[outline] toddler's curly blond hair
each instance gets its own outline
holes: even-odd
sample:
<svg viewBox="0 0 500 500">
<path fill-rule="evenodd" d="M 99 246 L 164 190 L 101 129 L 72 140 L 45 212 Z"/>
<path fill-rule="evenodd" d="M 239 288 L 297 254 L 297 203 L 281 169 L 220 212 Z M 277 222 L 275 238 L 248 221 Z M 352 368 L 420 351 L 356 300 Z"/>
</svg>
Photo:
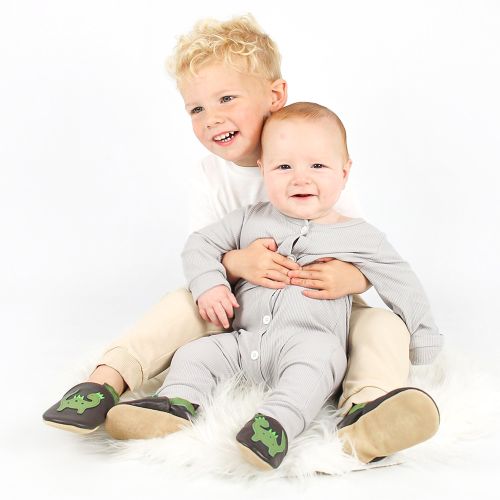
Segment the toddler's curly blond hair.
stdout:
<svg viewBox="0 0 500 500">
<path fill-rule="evenodd" d="M 276 44 L 268 35 L 263 32 L 251 14 L 246 14 L 223 22 L 209 18 L 198 21 L 190 33 L 180 36 L 172 55 L 168 59 L 166 64 L 168 72 L 176 79 L 178 85 L 185 76 L 196 75 L 198 70 L 205 64 L 216 62 L 226 64 L 237 70 L 254 76 L 258 76 L 270 81 L 274 81 L 281 78 L 281 57 Z"/>
</svg>

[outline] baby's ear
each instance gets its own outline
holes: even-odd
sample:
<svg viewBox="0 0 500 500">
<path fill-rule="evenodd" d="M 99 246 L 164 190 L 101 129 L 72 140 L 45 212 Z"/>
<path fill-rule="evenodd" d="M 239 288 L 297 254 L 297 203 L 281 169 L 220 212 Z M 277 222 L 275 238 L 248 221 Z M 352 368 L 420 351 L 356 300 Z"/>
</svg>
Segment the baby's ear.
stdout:
<svg viewBox="0 0 500 500">
<path fill-rule="evenodd" d="M 257 165 L 259 168 L 262 173 L 263 171 L 263 165 L 260 159 L 257 160 Z"/>
<path fill-rule="evenodd" d="M 347 181 L 349 176 L 352 165 L 352 160 L 350 159 L 344 164 L 343 168 L 344 180 L 344 186 Z"/>
</svg>

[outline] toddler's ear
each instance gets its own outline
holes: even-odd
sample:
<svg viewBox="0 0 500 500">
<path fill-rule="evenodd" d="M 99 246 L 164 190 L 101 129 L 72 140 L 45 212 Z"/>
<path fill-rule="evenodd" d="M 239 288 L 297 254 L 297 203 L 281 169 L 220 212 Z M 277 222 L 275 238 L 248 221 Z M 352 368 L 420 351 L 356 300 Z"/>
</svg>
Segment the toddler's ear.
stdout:
<svg viewBox="0 0 500 500">
<path fill-rule="evenodd" d="M 259 168 L 261 173 L 263 173 L 263 165 L 260 159 L 257 160 L 257 165 Z"/>
<path fill-rule="evenodd" d="M 275 112 L 279 110 L 286 105 L 287 97 L 287 82 L 282 79 L 278 79 L 271 84 L 271 90 L 273 98 L 272 97 L 272 102 L 270 111 Z"/>
</svg>

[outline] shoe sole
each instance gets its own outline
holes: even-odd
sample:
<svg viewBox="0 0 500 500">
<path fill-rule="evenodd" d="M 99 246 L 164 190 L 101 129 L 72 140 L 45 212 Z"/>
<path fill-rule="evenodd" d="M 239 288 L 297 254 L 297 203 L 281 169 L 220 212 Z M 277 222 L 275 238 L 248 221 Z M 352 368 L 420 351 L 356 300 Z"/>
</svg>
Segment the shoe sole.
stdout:
<svg viewBox="0 0 500 500">
<path fill-rule="evenodd" d="M 397 394 L 388 399 L 369 412 L 362 416 L 354 423 L 339 430 L 338 436 L 343 442 L 343 449 L 347 454 L 354 455 L 362 462 L 367 463 L 378 457 L 385 457 L 420 443 L 432 437 L 438 430 L 440 420 L 438 408 L 432 398 L 422 391 L 415 389 L 408 389 Z"/>
<path fill-rule="evenodd" d="M 263 460 L 251 450 L 247 447 L 238 442 L 238 446 L 242 455 L 245 460 L 257 468 L 261 470 L 266 471 L 273 470 L 272 466 Z"/>
<path fill-rule="evenodd" d="M 189 424 L 189 421 L 166 412 L 124 404 L 114 406 L 108 413 L 105 423 L 105 429 L 109 435 L 118 440 L 139 439 L 146 439 L 165 436 L 179 430 Z"/>
<path fill-rule="evenodd" d="M 81 428 L 66 424 L 59 423 L 53 422 L 46 420 L 44 420 L 44 423 L 52 427 L 82 435 L 89 434 L 96 431 L 99 427 L 99 426 L 96 427 L 91 429 Z"/>
</svg>

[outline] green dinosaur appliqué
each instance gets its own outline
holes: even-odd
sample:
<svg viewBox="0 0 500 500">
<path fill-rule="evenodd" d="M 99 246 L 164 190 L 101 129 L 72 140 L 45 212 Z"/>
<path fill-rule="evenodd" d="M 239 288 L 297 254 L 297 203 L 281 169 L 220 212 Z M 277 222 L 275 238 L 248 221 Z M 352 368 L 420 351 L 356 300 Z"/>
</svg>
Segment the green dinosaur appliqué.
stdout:
<svg viewBox="0 0 500 500">
<path fill-rule="evenodd" d="M 87 399 L 82 395 L 77 393 L 71 397 L 69 396 L 66 398 L 62 399 L 58 408 L 57 411 L 61 411 L 67 408 L 78 410 L 77 411 L 78 414 L 82 414 L 86 410 L 98 406 L 103 398 L 104 400 L 104 395 L 99 392 L 91 393 L 87 395 Z"/>
<path fill-rule="evenodd" d="M 261 442 L 268 447 L 268 451 L 271 457 L 274 457 L 276 454 L 284 451 L 286 447 L 286 437 L 284 431 L 282 431 L 280 444 L 278 446 L 278 436 L 276 432 L 271 429 L 268 420 L 263 416 L 256 416 L 252 425 L 254 433 L 251 439 L 255 442 Z"/>
</svg>

